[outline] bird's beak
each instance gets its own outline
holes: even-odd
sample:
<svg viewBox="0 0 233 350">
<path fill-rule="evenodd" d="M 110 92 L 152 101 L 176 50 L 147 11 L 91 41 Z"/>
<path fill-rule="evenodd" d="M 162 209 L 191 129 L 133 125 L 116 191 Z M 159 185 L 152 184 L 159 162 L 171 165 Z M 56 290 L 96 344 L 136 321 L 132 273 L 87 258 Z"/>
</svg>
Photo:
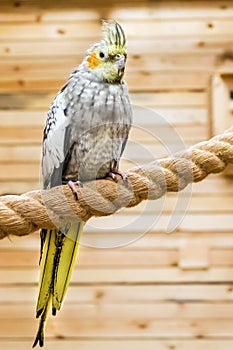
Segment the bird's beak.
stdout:
<svg viewBox="0 0 233 350">
<path fill-rule="evenodd" d="M 117 62 L 117 64 L 119 76 L 123 76 L 124 73 L 126 60 L 124 56 L 122 56 Z"/>
</svg>

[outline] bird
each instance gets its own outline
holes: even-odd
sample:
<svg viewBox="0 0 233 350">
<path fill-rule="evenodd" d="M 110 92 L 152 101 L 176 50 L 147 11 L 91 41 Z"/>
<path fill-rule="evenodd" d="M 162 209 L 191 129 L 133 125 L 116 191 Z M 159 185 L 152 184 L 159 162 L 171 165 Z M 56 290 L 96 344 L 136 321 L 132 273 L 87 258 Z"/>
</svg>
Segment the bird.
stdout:
<svg viewBox="0 0 233 350">
<path fill-rule="evenodd" d="M 57 94 L 47 114 L 47 120 L 44 130 L 42 160 L 42 175 L 43 189 L 48 189 L 63 184 L 68 184 L 78 201 L 77 186 L 81 186 L 85 181 L 109 178 L 109 181 L 121 179 L 127 182 L 127 177 L 119 168 L 119 162 L 126 145 L 132 123 L 132 109 L 127 86 L 123 78 L 127 59 L 127 40 L 122 26 L 114 20 L 104 20 L 102 24 L 103 37 L 100 41 L 91 45 L 86 54 L 81 64 L 74 69 L 66 83 Z M 71 275 L 73 266 L 76 260 L 81 235 L 85 223 L 77 218 L 68 219 L 55 229 L 42 229 L 40 233 L 41 241 L 39 292 L 36 309 L 36 317 L 40 319 L 37 333 L 32 347 L 39 346 L 44 347 L 44 339 L 46 319 L 49 311 L 55 316 L 60 309 L 67 290 Z"/>
</svg>

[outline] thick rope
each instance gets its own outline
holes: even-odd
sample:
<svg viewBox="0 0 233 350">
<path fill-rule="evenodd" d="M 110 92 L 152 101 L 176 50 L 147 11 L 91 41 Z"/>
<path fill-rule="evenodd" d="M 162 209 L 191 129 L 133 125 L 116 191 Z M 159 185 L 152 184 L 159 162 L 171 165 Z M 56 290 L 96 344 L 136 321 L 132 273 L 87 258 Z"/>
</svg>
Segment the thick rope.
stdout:
<svg viewBox="0 0 233 350">
<path fill-rule="evenodd" d="M 233 163 L 233 127 L 224 133 L 214 137 L 208 141 L 199 143 L 173 158 L 165 158 L 149 164 L 131 169 L 127 172 L 128 180 L 115 182 L 107 179 L 85 183 L 83 187 L 78 187 L 78 200 L 76 200 L 69 187 L 65 185 L 57 187 L 44 191 L 31 191 L 19 196 L 15 195 L 8 195 L 0 197 L 0 239 L 8 235 L 27 235 L 41 228 L 46 228 L 51 229 L 55 227 L 54 220 L 57 224 L 59 218 L 60 222 L 65 219 L 70 220 L 72 210 L 82 221 L 86 221 L 93 216 L 100 216 L 111 215 L 122 207 L 132 207 L 147 199 L 155 200 L 161 197 L 167 192 L 177 192 L 185 188 L 189 183 L 201 181 L 209 174 L 222 172 L 229 163 Z"/>
</svg>

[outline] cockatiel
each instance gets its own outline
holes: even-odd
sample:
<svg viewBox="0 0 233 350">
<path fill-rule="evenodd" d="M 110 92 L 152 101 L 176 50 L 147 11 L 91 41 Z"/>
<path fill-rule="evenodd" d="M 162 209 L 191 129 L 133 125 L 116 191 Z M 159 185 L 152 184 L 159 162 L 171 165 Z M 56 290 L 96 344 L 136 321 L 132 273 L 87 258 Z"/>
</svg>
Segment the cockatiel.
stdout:
<svg viewBox="0 0 233 350">
<path fill-rule="evenodd" d="M 126 144 L 132 120 L 132 113 L 126 84 L 122 81 L 127 57 L 126 44 L 126 38 L 122 27 L 115 21 L 103 21 L 104 38 L 89 49 L 83 61 L 73 72 L 68 81 L 55 98 L 49 111 L 44 132 L 42 165 L 43 187 L 47 189 L 67 182 L 74 193 L 76 182 L 105 178 L 109 176 L 113 178 L 118 174 L 125 178 L 119 170 L 119 161 Z M 38 342 L 41 348 L 44 344 L 44 327 L 48 311 L 52 307 L 52 314 L 56 315 L 57 310 L 60 310 L 71 275 L 71 271 L 77 254 L 78 244 L 84 224 L 78 218 L 74 221 L 64 223 L 65 232 L 59 227 L 55 230 L 41 230 L 41 264 L 40 287 L 37 305 L 37 316 L 40 320 L 38 331 L 33 346 L 34 348 Z"/>
</svg>

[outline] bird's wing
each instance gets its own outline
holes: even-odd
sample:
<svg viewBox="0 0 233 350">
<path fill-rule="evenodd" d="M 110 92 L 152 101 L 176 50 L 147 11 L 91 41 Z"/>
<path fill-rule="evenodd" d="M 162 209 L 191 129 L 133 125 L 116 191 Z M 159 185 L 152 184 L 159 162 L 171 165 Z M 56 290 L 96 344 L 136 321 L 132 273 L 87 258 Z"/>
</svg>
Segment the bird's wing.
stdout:
<svg viewBox="0 0 233 350">
<path fill-rule="evenodd" d="M 43 184 L 45 188 L 53 187 L 62 183 L 62 179 L 63 165 L 65 158 L 71 146 L 71 139 L 70 135 L 71 131 L 70 118 L 66 114 L 67 108 L 65 100 L 64 94 L 67 84 L 57 96 L 53 102 L 48 112 L 47 120 L 44 132 L 43 148 L 42 167 Z"/>
<path fill-rule="evenodd" d="M 123 87 L 124 89 L 123 103 L 121 105 L 123 109 L 122 115 L 123 113 L 124 117 L 124 123 L 125 129 L 124 127 L 125 134 L 123 138 L 122 146 L 120 152 L 120 157 L 121 157 L 123 153 L 127 143 L 130 129 L 131 129 L 132 121 L 132 109 L 131 104 L 129 99 L 127 85 L 124 83 Z"/>
</svg>

